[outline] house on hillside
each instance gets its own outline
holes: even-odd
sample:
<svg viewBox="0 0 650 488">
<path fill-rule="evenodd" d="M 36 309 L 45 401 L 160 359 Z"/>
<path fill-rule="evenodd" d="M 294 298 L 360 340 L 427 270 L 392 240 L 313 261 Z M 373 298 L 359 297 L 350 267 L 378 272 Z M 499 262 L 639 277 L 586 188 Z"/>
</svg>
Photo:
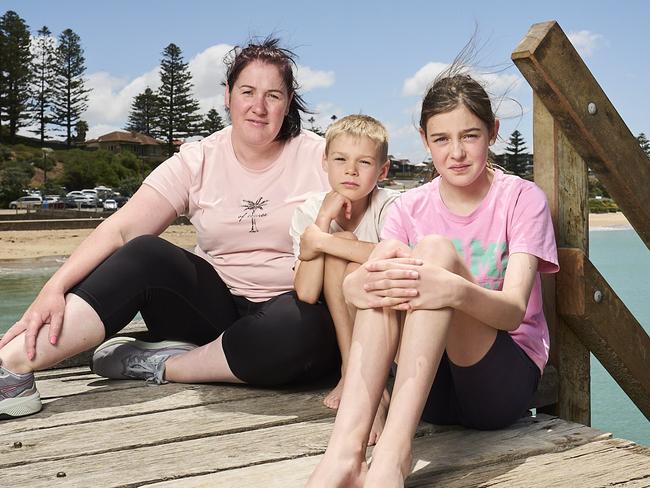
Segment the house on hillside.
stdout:
<svg viewBox="0 0 650 488">
<path fill-rule="evenodd" d="M 408 158 L 399 159 L 389 154 L 390 167 L 388 177 L 393 178 L 397 177 L 402 178 L 408 178 L 420 176 L 422 174 L 430 171 L 431 165 L 430 159 L 423 161 L 424 162 L 412 163 Z"/>
<path fill-rule="evenodd" d="M 164 143 L 144 134 L 136 132 L 120 131 L 114 131 L 85 142 L 87 149 L 101 149 L 117 153 L 126 150 L 130 151 L 139 157 L 144 160 L 161 160 L 166 158 L 165 147 Z"/>
</svg>

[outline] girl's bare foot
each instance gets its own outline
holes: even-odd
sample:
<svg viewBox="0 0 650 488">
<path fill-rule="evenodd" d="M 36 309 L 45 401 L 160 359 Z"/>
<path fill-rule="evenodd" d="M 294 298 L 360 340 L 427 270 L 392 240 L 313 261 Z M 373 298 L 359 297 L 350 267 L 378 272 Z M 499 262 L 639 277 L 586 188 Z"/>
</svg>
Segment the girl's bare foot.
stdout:
<svg viewBox="0 0 650 488">
<path fill-rule="evenodd" d="M 306 488 L 362 488 L 368 469 L 364 456 L 362 460 L 350 458 L 342 459 L 335 459 L 326 452 L 326 454 L 311 475 L 307 483 Z"/>
<path fill-rule="evenodd" d="M 385 425 L 390 401 L 390 396 L 387 390 L 385 389 L 382 395 L 370 432 L 368 442 L 368 446 L 372 446 L 377 443 Z"/>
<path fill-rule="evenodd" d="M 373 453 L 373 457 L 363 486 L 369 488 L 403 488 L 405 485 L 405 479 L 409 475 L 411 470 L 412 456 L 410 450 L 406 453 L 402 454 L 392 451 L 389 453 L 383 452 L 378 446 Z"/>
<path fill-rule="evenodd" d="M 327 407 L 332 409 L 337 410 L 339 406 L 343 388 L 343 375 L 338 383 L 332 391 L 330 391 L 324 399 L 323 402 Z"/>
</svg>

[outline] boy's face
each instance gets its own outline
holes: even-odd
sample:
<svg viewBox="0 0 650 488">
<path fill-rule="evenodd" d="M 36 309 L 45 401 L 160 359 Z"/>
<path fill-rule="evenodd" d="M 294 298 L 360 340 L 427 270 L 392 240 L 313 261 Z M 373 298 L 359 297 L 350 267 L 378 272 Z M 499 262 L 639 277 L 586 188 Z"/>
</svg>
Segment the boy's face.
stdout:
<svg viewBox="0 0 650 488">
<path fill-rule="evenodd" d="M 378 144 L 366 137 L 358 137 L 342 134 L 329 143 L 328 153 L 323 157 L 323 168 L 328 174 L 328 178 L 332 189 L 354 202 L 367 196 L 375 187 L 377 183 L 385 178 L 388 171 L 388 161 L 382 161 L 378 149 Z"/>
</svg>

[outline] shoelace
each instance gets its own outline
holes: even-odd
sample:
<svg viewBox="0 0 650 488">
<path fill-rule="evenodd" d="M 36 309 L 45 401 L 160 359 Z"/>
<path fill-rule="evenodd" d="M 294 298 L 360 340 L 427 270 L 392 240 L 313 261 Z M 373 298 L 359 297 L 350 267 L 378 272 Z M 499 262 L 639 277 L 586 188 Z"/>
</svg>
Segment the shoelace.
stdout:
<svg viewBox="0 0 650 488">
<path fill-rule="evenodd" d="M 157 355 L 155 354 L 144 358 L 137 356 L 126 357 L 124 366 L 126 372 L 132 372 L 139 377 L 143 377 L 148 382 L 153 382 L 158 383 L 159 381 L 157 377 L 158 369 L 160 362 L 166 360 L 169 355 Z"/>
</svg>

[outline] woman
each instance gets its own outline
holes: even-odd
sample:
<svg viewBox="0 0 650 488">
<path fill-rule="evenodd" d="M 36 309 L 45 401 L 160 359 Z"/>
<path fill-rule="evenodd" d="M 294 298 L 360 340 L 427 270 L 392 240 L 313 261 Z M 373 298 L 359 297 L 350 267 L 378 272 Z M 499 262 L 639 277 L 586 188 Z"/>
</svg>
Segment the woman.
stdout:
<svg viewBox="0 0 650 488">
<path fill-rule="evenodd" d="M 294 257 L 288 229 L 294 208 L 311 192 L 327 190 L 327 178 L 321 167 L 324 140 L 300 128 L 300 113 L 306 111 L 293 75 L 293 53 L 278 47 L 278 39 L 270 39 L 235 50 L 227 61 L 225 102 L 233 124 L 199 142 L 185 144 L 179 152 L 156 168 L 126 205 L 94 231 L 51 278 L 22 317 L 0 342 L 0 417 L 26 415 L 40 410 L 41 402 L 34 384 L 33 371 L 51 366 L 65 358 L 95 346 L 124 327 L 140 311 L 151 334 L 168 342 L 144 343 L 128 338 L 113 338 L 98 348 L 93 358 L 93 371 L 106 377 L 144 379 L 156 382 L 242 382 L 260 385 L 276 385 L 317 377 L 339 365 L 334 328 L 324 305 L 300 303 L 292 289 Z M 193 254 L 156 237 L 181 214 L 186 213 L 197 230 L 197 246 Z"/>
</svg>

